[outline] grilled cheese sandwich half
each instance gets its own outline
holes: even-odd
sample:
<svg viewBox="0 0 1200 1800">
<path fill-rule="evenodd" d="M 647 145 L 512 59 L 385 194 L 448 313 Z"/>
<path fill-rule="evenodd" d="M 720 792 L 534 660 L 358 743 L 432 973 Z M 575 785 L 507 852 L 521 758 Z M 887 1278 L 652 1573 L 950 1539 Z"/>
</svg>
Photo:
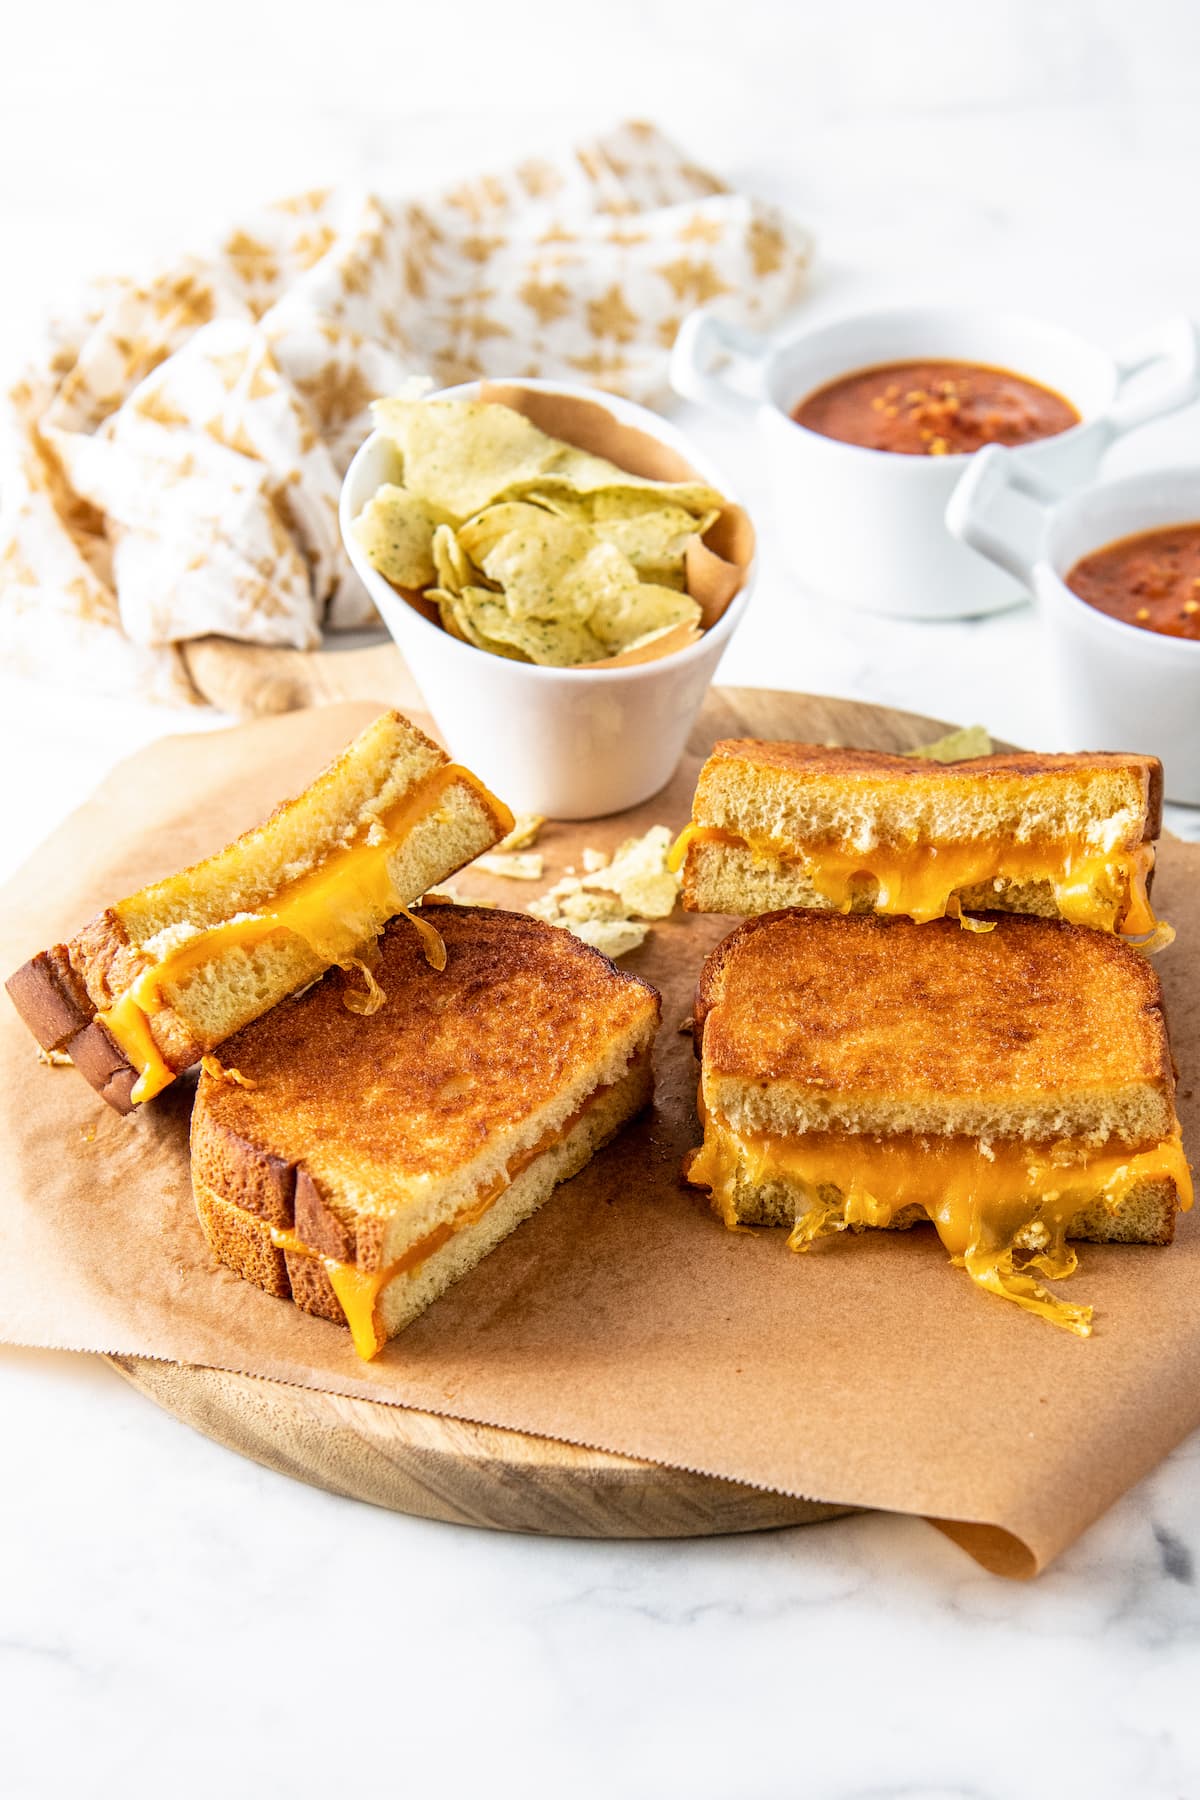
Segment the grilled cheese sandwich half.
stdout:
<svg viewBox="0 0 1200 1800">
<path fill-rule="evenodd" d="M 336 964 L 369 960 L 379 929 L 427 891 L 498 841 L 512 826 L 511 814 L 483 785 L 401 715 L 388 712 L 372 723 L 300 796 L 279 806 L 267 821 L 204 861 L 110 906 L 69 941 L 27 962 L 7 983 L 9 994 L 44 1049 L 65 1050 L 109 1102 L 123 1112 L 151 1097 L 234 1032 Z M 433 926 L 414 921 L 435 961 L 442 952 Z"/>
<path fill-rule="evenodd" d="M 955 924 L 789 911 L 749 921 L 718 946 L 703 969 L 695 1010 L 704 1142 L 688 1161 L 688 1180 L 711 1191 L 714 1208 L 729 1226 L 786 1225 L 797 1251 L 834 1232 L 931 1222 L 951 1256 L 978 1285 L 1083 1336 L 1091 1330 L 1091 1309 L 1062 1299 L 1037 1279 L 1069 1276 L 1077 1261 L 1068 1239 L 1163 1244 L 1172 1240 L 1176 1211 L 1191 1205 L 1192 1188 L 1174 1105 L 1174 1080 L 1157 976 L 1139 953 L 1114 938 L 1062 922 L 996 915 L 986 936 L 967 936 Z"/>
<path fill-rule="evenodd" d="M 1161 766 L 1153 757 L 1110 754 L 1042 756 L 1004 753 L 945 765 L 873 752 L 743 740 L 718 743 L 699 775 L 691 822 L 677 843 L 673 862 L 683 869 L 683 899 L 687 909 L 752 915 L 787 907 L 907 916 L 919 922 L 983 910 L 1034 913 L 1135 937 L 1159 928 L 1148 896 L 1163 802 Z"/>
<path fill-rule="evenodd" d="M 342 1004 L 343 972 L 337 971 L 236 1035 L 201 1073 L 192 1120 L 192 1176 L 199 1217 L 215 1254 L 244 1278 L 312 1314 L 349 1327 L 357 1353 L 369 1358 L 527 1217 L 650 1099 L 650 1057 L 660 1013 L 657 992 L 567 933 L 524 915 L 457 906 L 437 910 L 447 956 L 443 973 L 430 970 L 412 933 L 397 921 L 383 932 L 375 976 L 387 1000 L 370 1016 L 354 1018 Z"/>
</svg>

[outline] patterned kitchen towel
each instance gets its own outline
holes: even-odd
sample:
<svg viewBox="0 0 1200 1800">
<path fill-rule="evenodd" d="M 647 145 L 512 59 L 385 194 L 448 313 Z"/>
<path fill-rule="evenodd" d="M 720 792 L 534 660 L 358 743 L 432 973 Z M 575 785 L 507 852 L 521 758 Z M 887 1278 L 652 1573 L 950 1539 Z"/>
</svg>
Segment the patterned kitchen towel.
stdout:
<svg viewBox="0 0 1200 1800">
<path fill-rule="evenodd" d="M 188 703 L 200 699 L 178 645 L 210 633 L 268 646 L 318 647 L 324 630 L 370 623 L 373 608 L 343 554 L 336 515 L 341 476 L 370 425 L 368 402 L 422 373 L 440 386 L 476 377 L 564 377 L 649 401 L 664 392 L 667 351 L 686 311 L 717 298 L 735 314 L 765 324 L 799 297 L 811 251 L 810 236 L 776 209 L 729 191 L 648 125 L 634 122 L 557 158 L 535 159 L 418 201 L 328 189 L 266 206 L 204 254 L 183 257 L 145 278 L 99 282 L 76 313 L 50 324 L 45 345 L 0 406 L 0 650 L 8 666 L 92 690 Z"/>
</svg>

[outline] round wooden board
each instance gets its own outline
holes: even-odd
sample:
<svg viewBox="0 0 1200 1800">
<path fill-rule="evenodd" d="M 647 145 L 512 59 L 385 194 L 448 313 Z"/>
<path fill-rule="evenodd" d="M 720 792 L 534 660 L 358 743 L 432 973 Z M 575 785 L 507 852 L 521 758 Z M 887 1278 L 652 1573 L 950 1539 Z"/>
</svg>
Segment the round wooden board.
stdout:
<svg viewBox="0 0 1200 1800">
<path fill-rule="evenodd" d="M 207 1368 L 114 1356 L 112 1366 L 157 1404 L 213 1439 L 279 1472 L 341 1494 L 412 1515 L 494 1529 L 579 1537 L 641 1538 L 702 1536 L 782 1527 L 841 1517 L 848 1509 L 773 1493 L 730 1481 L 500 1429 Z M 690 747 L 700 756 L 720 737 L 784 738 L 892 750 L 907 750 L 949 729 L 937 721 L 860 703 L 756 689 L 713 689 L 698 720 Z M 338 690 L 337 656 L 316 656 L 313 696 L 323 701 L 362 696 L 364 679 L 373 680 L 375 694 L 395 694 L 403 667 L 389 645 L 362 653 L 355 665 L 352 696 Z"/>
</svg>

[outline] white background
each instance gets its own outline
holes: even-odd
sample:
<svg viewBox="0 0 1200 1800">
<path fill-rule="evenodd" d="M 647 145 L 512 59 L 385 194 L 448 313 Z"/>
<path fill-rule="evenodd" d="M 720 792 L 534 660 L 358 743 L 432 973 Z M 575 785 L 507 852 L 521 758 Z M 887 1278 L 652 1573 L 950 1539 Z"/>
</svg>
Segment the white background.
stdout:
<svg viewBox="0 0 1200 1800">
<path fill-rule="evenodd" d="M 0 1489 L 0 1790 L 6 1795 L 275 1794 L 359 1787 L 489 1793 L 1021 1797 L 1068 1790 L 1149 1800 L 1200 1792 L 1195 1589 L 1186 1578 L 1200 1543 L 1192 1443 L 1029 1590 L 998 1584 L 920 1523 L 876 1517 L 743 1541 L 651 1546 L 523 1542 L 408 1521 L 328 1498 L 247 1465 L 156 1412 L 101 1365 L 59 1356 L 1 1352 L 0 1421 L 8 1475 Z M 1190 1 L 906 0 L 509 3 L 490 0 L 272 5 L 5 1 L 0 49 L 0 362 L 10 365 L 41 308 L 91 274 L 197 241 L 258 198 L 348 178 L 417 189 L 635 114 L 655 119 L 725 177 L 791 206 L 821 240 L 808 318 L 899 299 L 1005 302 L 1057 318 L 1112 344 L 1167 313 L 1200 310 L 1200 9 Z M 1028 609 L 972 626 L 919 626 L 840 618 L 774 576 L 723 669 L 723 678 L 860 696 L 988 725 L 1017 740 L 1052 748 L 1059 730 Z M 51 697 L 0 674 L 3 862 L 11 867 L 102 772 L 81 746 L 100 723 L 114 754 L 177 722 L 141 709 Z M 1114 468 L 1200 455 L 1195 412 L 1153 428 L 1114 454 Z M 738 471 L 752 505 L 761 488 L 751 447 L 710 438 Z"/>
</svg>

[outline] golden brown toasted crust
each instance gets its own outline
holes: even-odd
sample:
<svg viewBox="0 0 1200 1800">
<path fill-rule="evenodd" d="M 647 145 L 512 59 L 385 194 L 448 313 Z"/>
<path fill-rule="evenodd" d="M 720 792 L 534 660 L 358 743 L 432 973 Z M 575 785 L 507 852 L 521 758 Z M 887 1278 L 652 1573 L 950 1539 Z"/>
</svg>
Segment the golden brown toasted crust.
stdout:
<svg viewBox="0 0 1200 1800">
<path fill-rule="evenodd" d="M 295 1222 L 296 1160 L 274 1155 L 231 1127 L 220 1115 L 220 1106 L 207 1105 L 193 1108 L 191 1124 L 191 1152 L 193 1172 L 199 1170 L 205 1182 L 218 1193 L 237 1193 L 242 1208 L 268 1225 L 290 1230 Z"/>
<path fill-rule="evenodd" d="M 716 947 L 702 970 L 696 999 L 695 1042 L 704 1064 L 706 1091 L 722 1081 L 769 1095 L 775 1088 L 829 1108 L 875 1108 L 877 1119 L 856 1128 L 984 1131 L 1043 1139 L 1045 1103 L 1071 1115 L 1057 1135 L 1115 1135 L 1107 1112 L 1125 1095 L 1115 1134 L 1130 1145 L 1162 1140 L 1174 1126 L 1174 1076 L 1158 978 L 1142 954 L 1105 934 L 1056 921 L 997 914 L 992 931 L 970 934 L 948 919 L 918 925 L 906 919 L 790 911 L 749 919 Z M 901 1118 L 900 1108 L 925 1109 L 920 1121 Z M 980 1107 L 996 1114 L 989 1127 L 975 1121 Z"/>
<path fill-rule="evenodd" d="M 701 786 L 708 766 L 732 760 L 796 776 L 835 776 L 850 781 L 878 782 L 881 778 L 906 777 L 928 784 L 1009 781 L 1015 776 L 1028 780 L 1043 780 L 1061 774 L 1130 771 L 1145 782 L 1146 811 L 1142 841 L 1154 841 L 1162 832 L 1163 768 L 1158 758 L 1132 753 L 1089 752 L 1060 753 L 1001 752 L 951 763 L 937 763 L 921 758 L 862 749 L 745 739 L 718 741 L 699 777 Z"/>
<path fill-rule="evenodd" d="M 96 1019 L 85 988 L 72 966 L 65 946 L 58 945 L 32 958 L 10 977 L 5 985 L 14 1006 L 43 1050 L 64 1052 L 94 1088 L 119 1113 L 132 1111 L 132 1091 L 138 1076 L 116 1044 Z"/>
<path fill-rule="evenodd" d="M 447 949 L 447 968 L 440 974 L 427 965 L 416 930 L 404 919 L 394 920 L 381 936 L 375 977 L 390 1000 L 369 1017 L 348 1010 L 343 996 L 361 980 L 337 970 L 225 1042 L 220 1060 L 255 1084 L 250 1088 L 201 1076 L 199 1178 L 222 1191 L 208 1145 L 214 1125 L 291 1163 L 302 1161 L 321 1186 L 338 1187 L 347 1179 L 385 1191 L 406 1175 L 422 1178 L 456 1170 L 476 1152 L 482 1129 L 502 1135 L 557 1093 L 576 1069 L 594 1060 L 598 1041 L 633 1024 L 659 1001 L 653 989 L 568 933 L 524 914 L 456 906 L 431 913 Z"/>
<path fill-rule="evenodd" d="M 252 1216 L 242 1214 L 240 1210 L 197 1188 L 196 1200 L 199 1217 L 211 1247 L 219 1260 L 241 1277 L 277 1297 L 288 1298 L 292 1291 L 283 1251 L 276 1247 L 263 1229 L 252 1229 Z"/>
<path fill-rule="evenodd" d="M 564 931 L 524 915 L 479 908 L 438 908 L 432 915 L 447 947 L 445 971 L 430 969 L 414 926 L 398 918 L 383 931 L 373 974 L 388 999 L 369 1016 L 345 1007 L 346 988 L 360 985 L 337 970 L 231 1038 L 222 1049 L 223 1076 L 205 1064 L 192 1113 L 192 1174 L 200 1216 L 220 1259 L 274 1293 L 285 1280 L 301 1308 L 345 1322 L 321 1259 L 328 1258 L 378 1272 L 470 1208 L 479 1192 L 518 1186 L 520 1174 L 569 1137 L 591 1155 L 586 1114 L 595 1105 L 608 1135 L 645 1100 L 660 1001 L 655 990 Z M 272 1226 L 290 1234 L 277 1259 L 262 1251 Z"/>
</svg>

